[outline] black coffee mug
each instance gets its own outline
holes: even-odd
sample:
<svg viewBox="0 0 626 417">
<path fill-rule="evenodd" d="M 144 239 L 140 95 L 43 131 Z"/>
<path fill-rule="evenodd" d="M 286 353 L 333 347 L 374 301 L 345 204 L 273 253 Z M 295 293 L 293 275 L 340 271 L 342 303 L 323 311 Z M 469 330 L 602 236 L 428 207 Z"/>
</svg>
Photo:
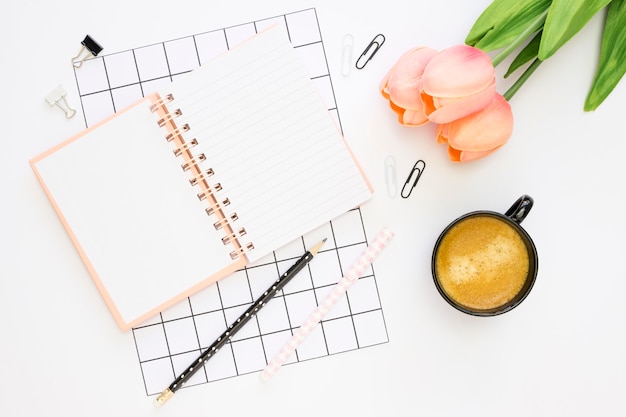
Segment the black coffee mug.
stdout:
<svg viewBox="0 0 626 417">
<path fill-rule="evenodd" d="M 433 251 L 431 268 L 435 286 L 443 298 L 452 306 L 458 310 L 474 316 L 495 316 L 509 311 L 518 306 L 529 294 L 535 282 L 538 271 L 538 257 L 535 245 L 528 233 L 519 225 L 527 216 L 533 205 L 533 199 L 527 195 L 523 195 L 503 214 L 493 211 L 481 210 L 468 213 L 456 219 L 445 228 L 438 238 Z"/>
</svg>

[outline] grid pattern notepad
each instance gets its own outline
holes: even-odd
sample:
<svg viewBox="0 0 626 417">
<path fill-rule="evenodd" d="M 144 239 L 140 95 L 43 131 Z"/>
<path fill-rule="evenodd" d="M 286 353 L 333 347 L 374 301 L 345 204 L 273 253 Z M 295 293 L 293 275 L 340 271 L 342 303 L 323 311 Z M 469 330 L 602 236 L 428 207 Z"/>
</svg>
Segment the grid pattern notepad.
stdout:
<svg viewBox="0 0 626 417">
<path fill-rule="evenodd" d="M 157 394 L 192 360 L 218 336 L 272 282 L 301 256 L 308 247 L 326 236 L 329 240 L 315 260 L 282 291 L 247 326 L 198 373 L 189 381 L 188 386 L 263 370 L 267 362 L 339 279 L 367 244 L 361 213 L 355 209 L 302 237 L 187 299 L 133 330 L 141 370 L 148 395 Z M 75 73 L 87 127 L 112 114 L 226 51 L 259 31 L 277 23 L 285 28 L 294 47 L 305 63 L 310 76 L 335 120 L 340 123 L 315 9 L 300 11 L 90 59 Z M 289 361 L 301 361 L 387 342 L 387 334 L 373 270 L 370 268 Z"/>
</svg>

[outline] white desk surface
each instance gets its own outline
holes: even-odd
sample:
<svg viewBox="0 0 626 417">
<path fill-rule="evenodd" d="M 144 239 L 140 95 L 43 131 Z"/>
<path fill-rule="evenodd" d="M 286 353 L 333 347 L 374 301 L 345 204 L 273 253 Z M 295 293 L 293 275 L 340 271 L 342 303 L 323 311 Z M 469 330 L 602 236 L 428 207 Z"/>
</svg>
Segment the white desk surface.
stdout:
<svg viewBox="0 0 626 417">
<path fill-rule="evenodd" d="M 624 334 L 626 279 L 623 263 L 626 252 L 626 224 L 622 219 L 625 202 L 621 159 L 626 153 L 624 114 L 626 83 L 624 79 L 595 113 L 582 112 L 584 100 L 596 67 L 602 19 L 598 15 L 556 55 L 543 64 L 512 101 L 516 126 L 510 142 L 492 157 L 461 166 L 447 161 L 445 146 L 435 144 L 432 127 L 409 129 L 400 127 L 377 89 L 381 78 L 404 50 L 422 44 L 441 49 L 461 41 L 489 0 L 346 2 L 319 0 L 201 2 L 192 0 L 87 2 L 74 0 L 46 2 L 30 0 L 6 2 L 0 31 L 4 98 L 0 105 L 4 129 L 0 168 L 2 256 L 0 262 L 0 370 L 0 416 L 94 416 L 299 415 L 548 416 L 625 415 L 626 341 Z M 109 53 L 312 7 L 317 10 L 344 132 L 378 193 L 362 209 L 369 238 L 386 224 L 397 236 L 374 264 L 389 337 L 385 344 L 287 366 L 265 385 L 256 373 L 190 388 L 158 410 L 144 392 L 131 333 L 119 332 L 29 166 L 27 160 L 85 127 L 80 115 L 68 121 L 43 99 L 59 83 L 67 89 L 70 103 L 80 108 L 70 60 L 87 32 L 102 44 Z M 539 277 L 529 298 L 514 311 L 495 318 L 474 318 L 453 310 L 439 296 L 429 275 L 432 246 L 442 228 L 456 216 L 477 209 L 506 210 L 519 195 L 527 193 L 536 203 L 523 225 L 536 242 L 540 257 Z M 389 198 L 385 191 L 384 157 L 394 155 L 401 181 L 418 158 L 427 161 L 425 173 L 409 199 Z M 364 70 L 341 76 L 341 44 L 344 34 L 352 33 L 357 56 L 378 32 L 387 36 L 384 46 Z"/>
</svg>

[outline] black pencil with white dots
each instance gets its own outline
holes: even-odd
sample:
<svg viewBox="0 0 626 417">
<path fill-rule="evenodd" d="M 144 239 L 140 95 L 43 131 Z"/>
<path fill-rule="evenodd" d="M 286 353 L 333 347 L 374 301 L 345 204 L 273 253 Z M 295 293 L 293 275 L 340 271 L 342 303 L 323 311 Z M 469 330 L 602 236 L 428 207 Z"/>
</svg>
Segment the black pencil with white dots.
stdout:
<svg viewBox="0 0 626 417">
<path fill-rule="evenodd" d="M 327 239 L 325 239 L 310 249 L 292 266 L 273 283 L 271 287 L 266 290 L 261 297 L 254 302 L 226 331 L 193 362 L 156 398 L 154 402 L 156 406 L 160 406 L 164 404 L 212 357 L 262 308 L 296 275 L 308 264 L 319 251 Z"/>
</svg>

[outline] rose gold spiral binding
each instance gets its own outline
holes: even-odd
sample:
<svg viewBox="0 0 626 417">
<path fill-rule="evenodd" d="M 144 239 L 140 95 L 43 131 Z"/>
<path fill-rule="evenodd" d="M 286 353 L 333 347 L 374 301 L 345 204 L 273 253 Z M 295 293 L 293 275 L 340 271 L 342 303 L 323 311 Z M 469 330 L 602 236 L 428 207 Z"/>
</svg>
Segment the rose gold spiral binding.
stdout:
<svg viewBox="0 0 626 417">
<path fill-rule="evenodd" d="M 197 166 L 198 163 L 206 160 L 206 156 L 203 152 L 202 154 L 195 156 L 184 163 L 180 165 L 184 172 L 185 171 L 189 170 L 192 166 Z"/>
<path fill-rule="evenodd" d="M 193 186 L 197 185 L 200 181 L 205 181 L 210 177 L 214 175 L 214 171 L 211 167 L 203 172 L 200 172 L 200 173 L 189 180 L 190 184 Z"/>
<path fill-rule="evenodd" d="M 173 151 L 174 155 L 177 156 L 181 156 L 183 152 L 188 150 L 192 147 L 197 145 L 198 143 L 197 138 L 196 140 L 195 138 L 190 141 L 183 144 L 179 147 Z"/>
<path fill-rule="evenodd" d="M 221 209 L 229 205 L 230 205 L 230 201 L 227 197 L 225 199 L 219 202 L 216 201 L 216 203 L 211 205 L 205 209 L 207 215 L 212 215 L 214 214 L 216 209 Z"/>
<path fill-rule="evenodd" d="M 212 188 L 208 188 L 197 194 L 197 196 L 200 201 L 205 200 L 208 196 L 214 197 L 215 193 L 222 190 L 222 187 L 220 183 L 215 183 Z"/>
<path fill-rule="evenodd" d="M 223 244 L 226 245 L 230 244 L 233 240 L 237 240 L 240 236 L 244 236 L 248 232 L 246 232 L 245 228 L 241 228 L 235 233 L 234 233 L 224 236 L 222 239 Z"/>
<path fill-rule="evenodd" d="M 250 242 L 245 245 L 231 252 L 230 251 L 230 255 L 231 259 L 236 259 L 244 255 L 248 252 L 254 249 L 254 246 L 252 242 Z"/>
<path fill-rule="evenodd" d="M 213 224 L 216 230 L 221 230 L 224 235 L 221 241 L 226 245 L 233 245 L 233 250 L 229 255 L 234 261 L 255 248 L 251 242 L 247 243 L 240 242 L 239 238 L 247 234 L 246 229 L 235 224 L 239 218 L 237 213 L 226 213 L 224 208 L 230 205 L 230 200 L 218 194 L 222 189 L 222 185 L 218 182 L 211 183 L 210 179 L 215 173 L 213 169 L 201 167 L 201 163 L 207 159 L 204 153 L 194 154 L 192 150 L 200 142 L 195 138 L 187 141 L 182 133 L 190 131 L 191 127 L 187 123 L 177 126 L 176 119 L 183 114 L 181 109 L 170 111 L 166 105 L 174 100 L 173 94 L 168 94 L 159 98 L 150 106 L 150 110 L 158 115 L 157 125 L 166 129 L 166 140 L 173 143 L 176 148 L 172 151 L 176 157 L 183 158 L 182 169 L 191 173 L 190 185 L 200 187 L 197 197 L 201 201 L 205 201 L 208 206 L 205 210 L 206 214 L 218 218 Z"/>
<path fill-rule="evenodd" d="M 168 94 L 164 97 L 160 98 L 150 106 L 150 111 L 154 113 L 156 111 L 162 106 L 165 104 L 170 102 L 174 100 L 174 98 L 172 94 Z"/>
<path fill-rule="evenodd" d="M 179 136 L 182 132 L 185 132 L 190 130 L 190 128 L 188 124 L 184 124 L 183 126 L 175 128 L 166 135 L 166 139 L 169 143 L 170 142 L 175 138 Z"/>
<path fill-rule="evenodd" d="M 218 221 L 213 224 L 213 225 L 217 231 L 218 230 L 230 224 L 230 222 L 234 222 L 234 221 L 238 220 L 239 217 L 238 217 L 237 213 L 232 213 L 226 218 L 222 219 Z"/>
<path fill-rule="evenodd" d="M 183 112 L 179 109 L 177 109 L 172 112 L 167 114 L 167 115 L 162 118 L 158 120 L 157 124 L 161 127 L 163 127 L 169 122 L 175 118 L 181 116 Z"/>
</svg>

